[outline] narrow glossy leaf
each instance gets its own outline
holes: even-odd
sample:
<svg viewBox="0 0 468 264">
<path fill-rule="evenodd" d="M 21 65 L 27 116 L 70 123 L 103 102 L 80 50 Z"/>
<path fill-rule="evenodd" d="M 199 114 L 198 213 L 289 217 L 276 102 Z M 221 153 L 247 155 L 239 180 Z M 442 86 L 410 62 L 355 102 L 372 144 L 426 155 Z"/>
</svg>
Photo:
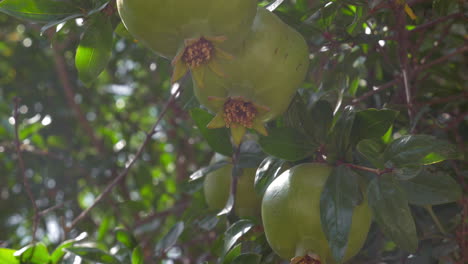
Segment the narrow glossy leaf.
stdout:
<svg viewBox="0 0 468 264">
<path fill-rule="evenodd" d="M 133 248 L 132 257 L 132 264 L 144 264 L 144 257 L 142 249 L 140 246 Z"/>
<path fill-rule="evenodd" d="M 115 230 L 115 235 L 117 240 L 124 245 L 130 250 L 136 247 L 137 243 L 137 242 L 133 235 L 128 231 L 122 228 L 119 228 Z"/>
<path fill-rule="evenodd" d="M 237 241 L 251 229 L 254 225 L 252 221 L 245 219 L 240 219 L 242 220 L 237 221 L 226 230 L 224 240 L 224 253 L 228 252 Z"/>
<path fill-rule="evenodd" d="M 65 250 L 86 260 L 96 262 L 108 264 L 120 264 L 120 261 L 116 258 L 110 254 L 102 250 L 97 248 L 87 247 L 72 247 L 65 249 Z"/>
<path fill-rule="evenodd" d="M 113 29 L 109 17 L 99 13 L 91 17 L 91 18 L 88 22 L 86 30 L 83 35 L 76 52 L 75 63 L 81 81 L 88 85 L 95 80 L 107 65 L 112 53 L 113 39 Z"/>
<path fill-rule="evenodd" d="M 230 163 L 226 160 L 222 160 L 217 162 L 216 162 L 206 167 L 204 167 L 196 171 L 189 176 L 190 180 L 193 181 L 201 178 L 205 176 L 209 173 L 214 171 Z"/>
<path fill-rule="evenodd" d="M 332 130 L 331 134 L 329 138 L 329 144 L 328 148 L 329 152 L 328 158 L 332 161 L 339 159 L 345 161 L 352 159 L 350 150 L 351 150 L 350 140 L 351 132 L 356 115 L 354 110 L 352 106 L 347 106 L 343 111 L 337 121 Z"/>
<path fill-rule="evenodd" d="M 449 175 L 444 172 L 431 172 L 425 169 L 423 172 L 419 173 L 417 177 L 400 183 L 408 198 L 408 201 L 412 204 L 424 206 L 425 205 L 435 205 L 453 202 L 461 199 L 462 193 L 460 185 Z"/>
<path fill-rule="evenodd" d="M 157 243 L 156 248 L 156 253 L 159 254 L 162 252 L 166 252 L 169 249 L 173 247 L 184 230 L 185 227 L 184 222 L 181 221 L 176 223 L 166 235 Z"/>
<path fill-rule="evenodd" d="M 190 111 L 192 117 L 196 125 L 200 131 L 202 135 L 213 150 L 217 152 L 226 156 L 232 156 L 232 147 L 227 129 L 223 128 L 217 129 L 209 129 L 205 126 L 213 119 L 212 115 L 201 109 L 197 108 Z"/>
<path fill-rule="evenodd" d="M 394 167 L 393 173 L 397 179 L 405 181 L 408 180 L 409 180 L 415 177 L 421 173 L 423 169 L 422 166 L 407 166 L 409 167 L 395 168 Z"/>
<path fill-rule="evenodd" d="M 263 150 L 267 153 L 273 156 L 287 160 L 294 161 L 300 160 L 305 158 L 313 153 L 317 146 L 312 145 L 306 138 L 306 136 L 294 129 L 285 127 L 286 128 L 275 128 L 269 130 L 269 136 L 261 136 L 259 142 Z"/>
<path fill-rule="evenodd" d="M 4 248 L 0 248 L 0 263 L 9 264 L 20 264 L 20 262 L 14 255 L 14 253 L 17 251 L 13 249 Z"/>
<path fill-rule="evenodd" d="M 198 222 L 198 226 L 203 229 L 207 231 L 210 231 L 214 229 L 218 223 L 220 219 L 215 215 L 207 215 L 199 221 Z"/>
<path fill-rule="evenodd" d="M 240 244 L 239 244 L 235 246 L 224 256 L 224 258 L 222 262 L 224 264 L 228 264 L 232 263 L 232 262 L 235 258 L 241 254 L 242 249 L 242 245 Z"/>
<path fill-rule="evenodd" d="M 400 187 L 394 178 L 394 176 L 390 174 L 384 174 L 383 176 L 374 178 L 368 186 L 368 199 L 369 205 L 373 213 L 374 218 L 385 235 L 396 243 L 400 247 L 404 250 L 414 253 L 418 246 L 418 239 L 414 222 L 405 192 Z"/>
<path fill-rule="evenodd" d="M 79 7 L 65 1 L 47 0 L 4 0 L 0 2 L 0 11 L 12 16 L 22 19 L 38 22 L 49 22 L 53 21 L 60 20 L 69 16 L 78 14 L 83 15 Z"/>
<path fill-rule="evenodd" d="M 379 140 L 371 139 L 365 139 L 360 141 L 357 145 L 357 150 L 370 162 L 377 168 L 381 168 L 380 169 L 384 168 L 384 162 L 383 153 L 385 149 L 385 147 Z"/>
<path fill-rule="evenodd" d="M 358 204 L 361 199 L 360 194 L 357 175 L 349 168 L 341 164 L 340 166 L 333 168 L 330 176 L 328 177 L 321 195 L 320 206 L 322 228 L 326 236 L 334 258 L 338 262 L 342 260 L 346 251 L 349 233 L 351 226 L 354 206 Z"/>
<path fill-rule="evenodd" d="M 356 118 L 352 130 L 352 138 L 354 142 L 364 139 L 377 138 L 383 136 L 393 124 L 394 121 L 398 113 L 397 111 L 389 110 L 365 109 L 367 110 L 358 111 L 356 114 Z"/>
<path fill-rule="evenodd" d="M 385 152 L 384 156 L 387 161 L 391 161 L 396 167 L 412 166 L 417 165 L 427 165 L 443 161 L 443 160 L 457 157 L 456 149 L 455 146 L 445 141 L 439 140 L 432 136 L 424 135 L 407 135 L 399 138 L 390 143 Z"/>
<path fill-rule="evenodd" d="M 236 257 L 231 263 L 234 264 L 259 264 L 262 256 L 258 254 L 254 253 L 245 253 Z"/>
<path fill-rule="evenodd" d="M 51 255 L 50 259 L 52 263 L 53 264 L 58 264 L 65 254 L 66 253 L 64 249 L 72 247 L 74 244 L 86 238 L 88 233 L 84 232 L 80 234 L 80 235 L 73 239 L 68 240 L 63 242 L 55 249 Z"/>
<path fill-rule="evenodd" d="M 279 176 L 285 162 L 284 160 L 278 158 L 272 157 L 266 157 L 263 161 L 258 168 L 256 172 L 255 180 L 254 185 L 256 193 L 262 198 L 264 193 L 269 185 L 275 178 Z"/>
<path fill-rule="evenodd" d="M 321 144 L 325 143 L 329 131 L 333 121 L 333 107 L 327 101 L 321 100 L 314 104 L 310 111 L 309 110 L 310 116 L 310 121 L 311 125 L 308 132 L 310 132 L 313 138 L 317 144 Z"/>
<path fill-rule="evenodd" d="M 26 246 L 19 250 L 14 253 L 14 255 L 20 262 L 24 262 L 34 264 L 40 264 L 47 263 L 50 259 L 49 253 L 47 248 L 45 244 L 43 243 L 38 243 L 34 245 L 30 245 Z"/>
</svg>

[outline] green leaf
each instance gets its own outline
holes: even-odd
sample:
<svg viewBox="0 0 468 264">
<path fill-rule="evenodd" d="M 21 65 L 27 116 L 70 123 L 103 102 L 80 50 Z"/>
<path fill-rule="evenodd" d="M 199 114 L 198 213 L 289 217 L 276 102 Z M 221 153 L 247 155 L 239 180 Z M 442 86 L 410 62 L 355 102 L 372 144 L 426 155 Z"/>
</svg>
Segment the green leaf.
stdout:
<svg viewBox="0 0 468 264">
<path fill-rule="evenodd" d="M 377 138 L 383 136 L 393 124 L 394 121 L 398 114 L 398 111 L 388 110 L 366 109 L 367 110 L 358 111 L 356 114 L 356 118 L 352 130 L 352 136 L 353 142 L 357 142 L 363 139 Z"/>
<path fill-rule="evenodd" d="M 351 129 L 352 129 L 356 114 L 352 106 L 347 106 L 343 111 L 332 129 L 329 139 L 329 145 L 327 149 L 329 150 L 328 157 L 330 161 L 334 161 L 337 159 L 344 161 L 351 161 L 351 147 L 350 143 Z"/>
<path fill-rule="evenodd" d="M 269 129 L 269 136 L 261 136 L 259 140 L 260 145 L 265 152 L 273 156 L 287 160 L 294 161 L 303 159 L 312 154 L 316 147 L 306 140 L 306 136 L 301 133 L 295 129 L 286 127 L 281 128 L 277 128 Z"/>
<path fill-rule="evenodd" d="M 399 138 L 390 143 L 385 152 L 384 156 L 386 160 L 392 162 L 394 166 L 399 167 L 422 165 L 427 165 L 443 161 L 444 160 L 457 157 L 457 154 L 455 146 L 445 141 L 439 140 L 432 136 L 424 135 L 408 135 Z"/>
<path fill-rule="evenodd" d="M 313 105 L 310 111 L 310 125 L 307 132 L 311 133 L 312 137 L 315 141 L 315 143 L 319 145 L 325 143 L 331 126 L 333 121 L 333 108 L 328 101 L 320 100 Z"/>
<path fill-rule="evenodd" d="M 47 248 L 45 244 L 41 243 L 36 243 L 38 244 L 30 245 L 26 246 L 19 250 L 14 253 L 14 255 L 20 262 L 24 262 L 32 264 L 41 264 L 48 263 L 50 259 L 49 253 Z"/>
<path fill-rule="evenodd" d="M 347 247 L 348 237 L 351 227 L 354 206 L 358 204 L 361 199 L 358 182 L 358 175 L 349 168 L 343 165 L 336 167 L 334 167 L 329 177 L 328 177 L 321 195 L 320 206 L 322 228 L 327 238 L 334 259 L 339 262 L 343 259 Z"/>
<path fill-rule="evenodd" d="M 405 181 L 408 180 L 409 180 L 415 177 L 419 174 L 420 174 L 423 168 L 421 167 L 423 166 L 409 166 L 407 167 L 399 168 L 395 168 L 393 169 L 393 173 L 397 179 Z"/>
<path fill-rule="evenodd" d="M 451 176 L 446 173 L 441 171 L 435 172 L 431 172 L 427 170 L 423 170 L 418 176 L 408 181 L 404 181 L 400 183 L 401 186 L 406 193 L 409 203 L 422 206 L 429 205 L 436 205 L 453 202 L 454 202 L 462 198 L 462 191 L 460 186 Z"/>
<path fill-rule="evenodd" d="M 64 249 L 71 247 L 76 243 L 86 238 L 88 233 L 84 232 L 80 234 L 80 235 L 73 239 L 68 240 L 63 242 L 55 249 L 51 255 L 50 259 L 52 263 L 53 264 L 58 264 L 61 259 L 62 259 L 66 252 L 65 253 Z"/>
<path fill-rule="evenodd" d="M 259 197 L 263 197 L 264 192 L 265 192 L 269 185 L 275 178 L 279 176 L 282 171 L 285 161 L 281 159 L 273 157 L 266 157 L 257 169 L 255 178 L 254 185 L 255 190 Z"/>
<path fill-rule="evenodd" d="M 251 229 L 254 225 L 252 221 L 245 219 L 241 219 L 232 225 L 226 230 L 224 240 L 224 254 L 229 251 L 236 242 Z"/>
<path fill-rule="evenodd" d="M 4 248 L 0 248 L 0 263 L 9 264 L 20 264 L 19 260 L 14 256 L 14 253 L 17 251 L 13 249 Z"/>
<path fill-rule="evenodd" d="M 232 264 L 259 264 L 261 260 L 262 256 L 258 254 L 254 253 L 245 253 L 236 257 L 231 263 Z"/>
<path fill-rule="evenodd" d="M 357 151 L 360 153 L 370 162 L 377 168 L 383 169 L 384 167 L 384 163 L 383 154 L 385 147 L 379 140 L 373 139 L 365 139 L 360 141 L 357 145 Z"/>
<path fill-rule="evenodd" d="M 4 0 L 0 2 L 0 11 L 12 16 L 22 19 L 28 20 L 36 22 L 42 22 L 46 23 L 49 22 L 63 19 L 70 16 L 79 14 L 83 15 L 81 11 L 78 6 L 73 5 L 64 1 L 48 0 Z"/>
<path fill-rule="evenodd" d="M 369 185 L 368 188 L 367 194 L 369 205 L 373 213 L 374 218 L 385 235 L 396 243 L 400 247 L 404 250 L 414 253 L 418 246 L 418 239 L 416 231 L 415 223 L 408 205 L 408 201 L 405 193 L 394 179 L 394 175 L 390 174 L 384 174 L 383 176 L 374 178 Z"/>
<path fill-rule="evenodd" d="M 132 257 L 132 264 L 143 264 L 144 262 L 144 258 L 142 248 L 140 246 L 133 248 Z"/>
<path fill-rule="evenodd" d="M 198 170 L 191 174 L 189 178 L 192 181 L 199 179 L 205 176 L 209 173 L 218 169 L 230 163 L 226 160 L 222 160 L 205 167 L 204 167 Z"/>
<path fill-rule="evenodd" d="M 235 246 L 224 256 L 224 258 L 222 262 L 224 264 L 230 264 L 235 258 L 241 254 L 242 249 L 242 245 L 240 244 L 239 244 Z"/>
<path fill-rule="evenodd" d="M 117 228 L 115 231 L 115 235 L 117 240 L 127 247 L 129 250 L 133 249 L 137 246 L 137 242 L 133 235 L 127 230 L 122 228 Z"/>
<path fill-rule="evenodd" d="M 159 254 L 165 252 L 169 249 L 173 247 L 184 230 L 185 227 L 184 222 L 180 221 L 175 224 L 167 234 L 158 242 L 156 246 L 156 250 L 157 254 Z"/>
<path fill-rule="evenodd" d="M 217 129 L 209 129 L 205 126 L 213 119 L 212 115 L 201 109 L 197 108 L 190 111 L 192 118 L 200 131 L 202 135 L 213 150 L 217 152 L 226 156 L 232 156 L 232 147 L 229 136 L 227 128 Z"/>
<path fill-rule="evenodd" d="M 106 67 L 112 55 L 113 39 L 113 29 L 111 23 L 110 18 L 104 14 L 98 13 L 90 18 L 88 21 L 88 25 L 83 35 L 76 52 L 75 60 L 75 64 L 79 74 L 80 80 L 87 85 L 90 85 Z"/>
<path fill-rule="evenodd" d="M 91 247 L 72 247 L 65 249 L 65 250 L 86 260 L 96 262 L 108 264 L 120 264 L 120 261 L 116 258 L 110 254 L 100 249 Z"/>
</svg>

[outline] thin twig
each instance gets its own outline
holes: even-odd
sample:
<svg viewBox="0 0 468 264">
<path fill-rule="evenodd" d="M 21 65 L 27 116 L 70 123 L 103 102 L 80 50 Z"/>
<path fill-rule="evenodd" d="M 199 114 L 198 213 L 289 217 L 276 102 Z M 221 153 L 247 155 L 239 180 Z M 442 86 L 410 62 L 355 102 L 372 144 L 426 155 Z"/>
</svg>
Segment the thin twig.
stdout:
<svg viewBox="0 0 468 264">
<path fill-rule="evenodd" d="M 32 237 L 32 243 L 34 243 L 36 239 L 36 234 L 39 218 L 39 213 L 38 208 L 33 195 L 31 189 L 26 173 L 24 162 L 22 155 L 21 149 L 21 145 L 19 137 L 19 113 L 18 109 L 19 109 L 20 98 L 15 98 L 14 105 L 14 117 L 15 125 L 14 123 L 15 136 L 15 140 L 16 152 L 18 157 L 18 161 L 22 176 L 22 180 L 27 194 L 33 206 L 33 214 L 34 214 L 33 218 Z"/>
<path fill-rule="evenodd" d="M 393 168 L 377 169 L 366 167 L 354 164 L 348 163 L 338 162 L 339 165 L 343 165 L 347 167 L 359 170 L 370 172 L 378 175 L 379 176 L 383 175 L 384 174 L 389 173 L 393 171 Z"/>
<path fill-rule="evenodd" d="M 371 96 L 380 92 L 393 86 L 398 84 L 401 80 L 401 77 L 398 77 L 382 85 L 374 87 L 374 89 L 365 93 L 357 98 L 353 99 L 352 101 L 352 105 L 355 105 Z"/>
<path fill-rule="evenodd" d="M 446 61 L 452 57 L 461 53 L 468 51 L 468 45 L 464 45 L 464 46 L 458 48 L 454 51 L 433 61 L 421 65 L 414 71 L 418 72 L 423 71 L 435 65 L 442 63 Z"/>
<path fill-rule="evenodd" d="M 155 133 L 157 127 L 167 112 L 170 106 L 175 100 L 181 88 L 179 87 L 171 96 L 166 104 L 163 109 L 158 119 L 148 133 L 144 141 L 140 146 L 137 152 L 134 157 L 126 167 L 114 180 L 110 182 L 102 192 L 96 199 L 91 206 L 86 209 L 79 214 L 65 230 L 67 232 L 74 228 L 82 219 L 86 217 L 95 206 L 105 197 L 112 191 L 115 186 L 119 184 L 127 175 L 132 167 L 142 154 L 146 146 L 151 140 L 152 137 Z"/>
<path fill-rule="evenodd" d="M 58 204 L 43 210 L 40 213 L 39 211 L 39 216 L 43 216 L 49 214 L 51 212 L 63 207 L 64 205 L 64 203 L 59 203 L 61 204 Z"/>
<path fill-rule="evenodd" d="M 460 13 L 455 13 L 442 17 L 435 19 L 424 24 L 418 26 L 414 28 L 411 32 L 416 32 L 423 31 L 431 27 L 435 26 L 452 18 L 454 18 L 463 17 L 463 13 L 459 12 Z"/>
</svg>

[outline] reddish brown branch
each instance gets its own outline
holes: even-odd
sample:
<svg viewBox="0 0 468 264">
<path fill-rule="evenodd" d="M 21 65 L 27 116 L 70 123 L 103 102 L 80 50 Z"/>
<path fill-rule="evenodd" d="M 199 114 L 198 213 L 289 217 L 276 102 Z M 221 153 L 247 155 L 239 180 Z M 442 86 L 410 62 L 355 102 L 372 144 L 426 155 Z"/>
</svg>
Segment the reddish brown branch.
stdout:
<svg viewBox="0 0 468 264">
<path fill-rule="evenodd" d="M 414 28 L 411 32 L 418 32 L 423 31 L 439 24 L 453 18 L 463 17 L 463 13 L 454 13 L 449 15 L 435 19 L 424 24 L 418 26 Z"/>
<path fill-rule="evenodd" d="M 389 173 L 393 171 L 393 168 L 377 169 L 366 167 L 354 164 L 348 163 L 339 163 L 339 165 L 343 165 L 347 167 L 359 170 L 370 172 L 378 175 L 379 176 L 383 175 L 384 174 Z"/>
<path fill-rule="evenodd" d="M 65 230 L 67 232 L 74 228 L 79 222 L 87 216 L 94 207 L 114 189 L 128 174 L 130 170 L 142 154 L 145 148 L 151 140 L 152 137 L 155 133 L 157 127 L 167 112 L 171 104 L 175 101 L 176 97 L 179 93 L 180 87 L 171 96 L 169 100 L 164 107 L 158 119 L 148 133 L 144 141 L 140 146 L 137 152 L 134 157 L 126 167 L 114 180 L 110 182 L 102 192 L 96 199 L 91 206 L 86 209 L 79 214 Z"/>
<path fill-rule="evenodd" d="M 32 243 L 34 243 L 36 238 L 36 234 L 39 218 L 39 211 L 36 203 L 27 177 L 23 158 L 22 156 L 21 145 L 19 137 L 19 110 L 18 112 L 20 100 L 19 98 L 15 98 L 14 107 L 14 119 L 15 143 L 17 156 L 20 169 L 22 177 L 23 184 L 26 192 L 33 206 L 33 216 L 32 239 Z"/>
<path fill-rule="evenodd" d="M 464 46 L 458 48 L 454 51 L 433 61 L 421 65 L 416 69 L 416 73 L 417 72 L 423 71 L 433 66 L 444 62 L 454 56 L 465 52 L 468 51 L 468 45 L 464 45 Z"/>
</svg>

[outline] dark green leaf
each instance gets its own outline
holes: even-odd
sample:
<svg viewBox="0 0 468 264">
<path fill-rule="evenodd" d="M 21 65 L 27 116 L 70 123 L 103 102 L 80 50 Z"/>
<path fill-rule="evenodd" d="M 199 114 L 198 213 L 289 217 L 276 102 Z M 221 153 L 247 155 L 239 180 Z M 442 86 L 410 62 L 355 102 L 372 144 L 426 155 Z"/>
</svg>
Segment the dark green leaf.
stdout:
<svg viewBox="0 0 468 264">
<path fill-rule="evenodd" d="M 386 160 L 392 162 L 394 166 L 399 167 L 419 165 L 426 165 L 440 162 L 446 159 L 456 158 L 456 150 L 455 146 L 445 141 L 439 140 L 432 136 L 422 135 L 407 135 L 399 138 L 390 143 L 385 152 L 384 156 Z"/>
<path fill-rule="evenodd" d="M 358 176 L 349 168 L 343 165 L 336 167 L 335 166 L 327 180 L 321 195 L 320 206 L 322 228 L 326 236 L 334 258 L 337 261 L 341 261 L 345 254 L 347 246 L 348 237 L 351 227 L 354 206 L 358 204 L 361 199 L 358 182 Z"/>
<path fill-rule="evenodd" d="M 357 150 L 370 162 L 377 168 L 381 168 L 380 169 L 384 168 L 384 163 L 383 154 L 385 147 L 379 140 L 371 139 L 364 139 L 359 142 L 357 146 Z"/>
<path fill-rule="evenodd" d="M 88 25 L 83 35 L 76 52 L 75 63 L 81 81 L 88 85 L 95 80 L 107 65 L 111 57 L 113 42 L 113 29 L 109 17 L 99 13 L 91 18 L 88 22 Z"/>
<path fill-rule="evenodd" d="M 217 152 L 226 156 L 232 156 L 232 147 L 227 129 L 224 128 L 220 129 L 209 129 L 205 126 L 213 119 L 212 115 L 201 109 L 197 108 L 190 111 L 192 117 L 196 125 L 205 139 L 213 150 Z"/>
<path fill-rule="evenodd" d="M 287 160 L 294 161 L 300 160 L 312 154 L 317 147 L 313 145 L 307 141 L 306 136 L 294 129 L 284 127 L 286 128 L 274 128 L 269 130 L 269 135 L 265 137 L 266 136 L 261 136 L 259 142 L 263 150 L 267 153 L 273 156 Z"/>
<path fill-rule="evenodd" d="M 73 239 L 68 240 L 63 242 L 55 249 L 51 255 L 50 259 L 52 264 L 58 264 L 65 254 L 66 253 L 64 249 L 71 247 L 76 243 L 86 238 L 87 237 L 87 233 L 84 232 L 80 234 L 80 235 Z"/>
<path fill-rule="evenodd" d="M 143 264 L 144 262 L 144 258 L 142 248 L 140 246 L 133 248 L 132 257 L 132 264 Z"/>
<path fill-rule="evenodd" d="M 184 222 L 180 222 L 182 221 L 176 223 L 166 235 L 157 243 L 156 248 L 156 253 L 158 254 L 162 254 L 160 253 L 165 252 L 169 249 L 173 247 L 184 230 L 185 227 Z"/>
<path fill-rule="evenodd" d="M 133 235 L 128 231 L 122 228 L 117 228 L 115 231 L 116 239 L 124 245 L 130 250 L 136 247 L 137 243 L 137 242 Z"/>
<path fill-rule="evenodd" d="M 385 235 L 396 243 L 400 247 L 404 250 L 414 253 L 418 246 L 418 239 L 415 224 L 408 203 L 405 192 L 401 190 L 394 178 L 394 175 L 390 174 L 384 174 L 383 176 L 374 178 L 368 187 L 368 194 L 367 194 L 369 205 L 372 210 L 374 218 Z"/>
<path fill-rule="evenodd" d="M 218 169 L 230 163 L 226 160 L 222 160 L 205 167 L 204 167 L 196 171 L 190 175 L 190 180 L 193 181 L 201 178 L 205 176 L 209 173 Z"/>
<path fill-rule="evenodd" d="M 110 254 L 100 249 L 91 247 L 72 247 L 65 249 L 65 250 L 75 255 L 77 255 L 81 257 L 86 260 L 91 261 L 108 264 L 120 264 L 120 261 L 116 258 Z"/>
<path fill-rule="evenodd" d="M 419 174 L 420 174 L 422 170 L 422 166 L 410 166 L 406 167 L 400 168 L 395 168 L 393 169 L 393 173 L 397 179 L 405 181 L 408 180 L 409 180 L 415 177 Z"/>
<path fill-rule="evenodd" d="M 38 243 L 34 245 L 30 245 L 26 246 L 19 250 L 14 253 L 14 256 L 21 262 L 25 262 L 33 264 L 42 264 L 47 263 L 50 259 L 49 253 L 45 244 L 42 243 Z"/>
<path fill-rule="evenodd" d="M 259 264 L 261 260 L 262 256 L 258 254 L 254 253 L 245 253 L 236 257 L 231 263 L 234 264 Z"/>
<path fill-rule="evenodd" d="M 355 121 L 352 130 L 352 136 L 353 142 L 357 142 L 362 139 L 377 138 L 383 136 L 393 124 L 394 121 L 398 113 L 397 111 L 389 110 L 365 109 L 367 110 L 357 111 Z"/>
<path fill-rule="evenodd" d="M 224 253 L 228 252 L 237 241 L 251 229 L 254 225 L 252 221 L 245 219 L 241 219 L 232 225 L 226 230 L 224 240 Z"/>
<path fill-rule="evenodd" d="M 1 248 L 0 249 L 0 263 L 9 264 L 20 264 L 19 260 L 14 256 L 14 253 L 17 251 L 13 249 Z"/>
<path fill-rule="evenodd" d="M 224 264 L 230 264 L 233 260 L 234 259 L 241 254 L 242 246 L 243 245 L 239 244 L 235 246 L 224 256 L 224 258 L 222 262 Z"/>
<path fill-rule="evenodd" d="M 310 110 L 310 116 L 308 130 L 307 132 L 311 133 L 313 138 L 318 145 L 325 143 L 329 131 L 333 121 L 333 108 L 328 101 L 320 100 L 314 104 Z"/>
<path fill-rule="evenodd" d="M 417 177 L 400 183 L 408 198 L 408 201 L 412 204 L 424 206 L 425 205 L 435 205 L 454 202 L 460 199 L 462 195 L 462 192 L 459 184 L 449 175 L 444 172 L 431 172 L 427 170 L 423 170 Z"/>
<path fill-rule="evenodd" d="M 263 161 L 258 168 L 256 172 L 255 181 L 254 185 L 257 193 L 262 198 L 264 193 L 269 185 L 275 178 L 279 176 L 282 171 L 283 166 L 285 162 L 284 160 L 273 157 L 266 157 Z"/>
<path fill-rule="evenodd" d="M 351 157 L 351 149 L 350 140 L 351 132 L 355 118 L 356 114 L 352 106 L 347 106 L 343 111 L 337 121 L 332 130 L 329 140 L 329 145 L 327 149 L 329 150 L 328 157 L 331 161 L 338 159 L 345 161 L 350 161 Z"/>
<path fill-rule="evenodd" d="M 82 14 L 82 13 L 78 6 L 74 6 L 64 1 L 48 0 L 4 0 L 0 2 L 0 11 L 12 16 L 22 19 L 29 20 L 37 22 L 49 22 L 53 21 L 60 20 L 69 16 L 73 15 Z"/>
</svg>

